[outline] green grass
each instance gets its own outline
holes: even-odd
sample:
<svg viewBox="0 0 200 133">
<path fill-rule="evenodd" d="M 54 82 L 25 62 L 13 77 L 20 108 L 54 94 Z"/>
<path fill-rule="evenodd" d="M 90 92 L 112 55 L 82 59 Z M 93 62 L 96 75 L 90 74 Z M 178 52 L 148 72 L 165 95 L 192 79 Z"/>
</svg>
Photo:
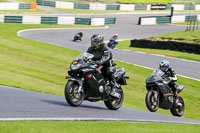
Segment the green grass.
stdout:
<svg viewBox="0 0 200 133">
<path fill-rule="evenodd" d="M 180 23 L 173 23 L 171 24 L 182 25 L 189 25 L 191 23 L 189 22 L 182 22 Z M 193 23 L 192 22 L 192 24 L 193 24 Z"/>
<path fill-rule="evenodd" d="M 0 14 L 52 14 L 52 13 L 38 9 L 33 9 L 35 10 L 31 9 L 30 10 L 28 9 L 26 10 L 0 10 Z"/>
<path fill-rule="evenodd" d="M 57 25 L 52 26 L 48 25 L 33 25 L 11 24 L 0 24 L 0 54 L 0 84 L 3 85 L 12 86 L 24 89 L 30 90 L 63 96 L 63 92 L 65 85 L 67 81 L 63 78 L 67 75 L 71 61 L 81 52 L 73 50 L 52 45 L 30 40 L 19 37 L 15 33 L 20 30 L 32 28 L 67 27 L 72 27 L 72 26 L 61 26 Z M 140 67 L 116 61 L 118 67 L 124 66 L 127 73 L 130 77 L 130 80 L 128 80 L 128 86 L 124 86 L 125 100 L 123 106 L 128 107 L 144 110 L 147 110 L 145 105 L 144 100 L 146 94 L 145 83 L 145 79 L 151 74 L 152 70 L 147 69 Z M 200 106 L 200 89 L 199 91 L 200 82 L 185 78 L 179 77 L 178 84 L 182 84 L 185 85 L 185 90 L 181 93 L 186 103 L 186 108 L 185 113 L 183 117 L 191 118 L 200 120 L 200 112 L 199 114 Z M 160 109 L 158 112 L 160 113 L 169 114 L 169 110 L 164 110 Z M 73 26 L 74 28 L 79 26 Z"/>
<path fill-rule="evenodd" d="M 161 123 L 139 123 L 119 122 L 82 122 L 74 121 L 76 122 L 50 121 L 13 121 L 9 122 L 0 122 L 0 132 L 3 133 L 56 133 L 107 133 L 162 133 L 175 133 L 179 132 L 188 133 L 192 132 L 193 133 L 198 133 L 200 129 L 200 126 L 198 125 L 175 124 Z"/>
<path fill-rule="evenodd" d="M 36 0 L 14 0 L 17 2 L 30 3 L 36 2 Z M 50 1 L 51 0 L 49 0 L 49 1 Z M 59 1 L 60 0 L 58 0 L 58 1 Z"/>
<path fill-rule="evenodd" d="M 0 2 L 10 2 L 7 0 L 0 0 Z"/>
<path fill-rule="evenodd" d="M 200 44 L 200 30 L 196 30 L 194 31 L 182 31 L 170 33 L 156 36 L 151 37 L 148 39 L 153 40 L 167 41 L 171 41 L 186 42 L 191 43 Z"/>
</svg>

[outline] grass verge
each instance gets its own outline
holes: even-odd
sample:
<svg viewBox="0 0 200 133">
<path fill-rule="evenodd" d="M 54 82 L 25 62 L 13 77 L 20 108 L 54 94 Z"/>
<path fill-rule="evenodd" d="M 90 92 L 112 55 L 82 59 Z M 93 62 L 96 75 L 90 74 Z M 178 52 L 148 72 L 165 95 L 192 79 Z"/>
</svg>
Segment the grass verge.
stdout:
<svg viewBox="0 0 200 133">
<path fill-rule="evenodd" d="M 0 10 L 0 14 L 53 14 L 51 13 L 43 10 L 37 9 L 33 9 L 35 10 L 31 9 L 29 10 Z"/>
<path fill-rule="evenodd" d="M 81 52 L 73 50 L 52 45 L 35 41 L 30 40 L 17 36 L 16 32 L 20 30 L 32 28 L 47 28 L 53 26 L 45 25 L 33 25 L 11 24 L 0 24 L 0 54 L 0 84 L 3 85 L 12 86 L 29 90 L 58 95 L 63 96 L 63 92 L 66 82 L 68 82 L 64 79 L 69 69 L 70 62 Z M 144 99 L 146 94 L 145 83 L 145 79 L 151 74 L 152 70 L 147 69 L 129 64 L 118 61 L 116 61 L 118 67 L 123 66 L 131 78 L 128 82 L 128 86 L 124 86 L 125 100 L 123 106 L 128 107 L 144 110 L 147 110 L 145 104 Z M 185 113 L 183 117 L 191 118 L 200 120 L 200 99 L 199 91 L 200 82 L 193 80 L 181 77 L 179 77 L 178 84 L 182 84 L 185 85 L 185 90 L 181 93 L 186 103 L 186 108 Z M 169 114 L 169 110 L 164 110 L 160 109 L 158 112 L 162 113 Z M 55 25 L 54 27 L 63 27 L 61 26 Z M 62 26 L 65 27 L 73 27 L 71 26 Z"/>
<path fill-rule="evenodd" d="M 149 40 L 164 41 L 171 41 L 186 42 L 191 43 L 200 44 L 200 38 L 199 33 L 200 35 L 200 30 L 195 30 L 193 31 L 182 31 L 176 32 L 165 34 L 160 35 L 151 37 L 150 36 Z"/>
<path fill-rule="evenodd" d="M 200 126 L 198 125 L 175 124 L 161 123 L 139 123 L 119 122 L 81 122 L 75 121 L 75 122 L 51 121 L 12 121 L 10 122 L 1 122 L 0 125 L 0 132 L 3 133 L 7 133 L 11 132 L 12 133 L 16 132 L 39 133 L 37 132 L 43 133 L 47 133 L 45 132 L 52 133 L 58 132 L 61 133 L 67 133 L 65 132 L 74 133 L 107 133 L 105 132 L 114 133 L 160 133 L 160 132 L 164 133 L 168 133 L 168 132 L 172 133 L 183 132 L 187 133 L 191 132 L 194 133 L 198 133 L 200 129 Z"/>
</svg>

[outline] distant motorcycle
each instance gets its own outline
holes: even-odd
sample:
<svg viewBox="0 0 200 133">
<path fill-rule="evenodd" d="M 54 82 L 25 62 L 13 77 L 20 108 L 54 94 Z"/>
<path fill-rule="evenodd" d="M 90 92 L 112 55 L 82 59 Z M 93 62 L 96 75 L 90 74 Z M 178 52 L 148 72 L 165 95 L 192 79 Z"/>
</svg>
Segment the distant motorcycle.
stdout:
<svg viewBox="0 0 200 133">
<path fill-rule="evenodd" d="M 68 81 L 65 88 L 65 98 L 68 103 L 72 106 L 78 106 L 84 101 L 82 100 L 87 100 L 93 102 L 103 100 L 107 108 L 112 110 L 116 110 L 120 108 L 123 102 L 124 97 L 123 90 L 120 85 L 127 85 L 126 80 L 129 77 L 124 76 L 125 72 L 123 69 L 118 68 L 115 73 L 115 81 L 116 81 L 114 86 L 110 84 L 108 80 L 104 78 L 102 74 L 101 73 L 102 66 L 98 66 L 90 60 L 94 57 L 94 55 L 87 53 L 82 53 L 74 59 L 70 66 L 70 71 L 69 69 L 68 73 L 70 77 L 65 78 L 69 80 Z M 111 89 L 112 91 L 111 87 L 114 87 L 116 91 L 115 91 L 114 95 L 110 95 Z"/>
<path fill-rule="evenodd" d="M 74 37 L 73 41 L 76 42 L 74 41 L 80 40 L 81 42 L 81 36 L 78 34 L 77 33 Z"/>
<path fill-rule="evenodd" d="M 157 111 L 159 107 L 165 109 L 170 109 L 172 115 L 177 116 L 182 116 L 184 112 L 184 102 L 181 96 L 179 96 L 179 101 L 176 105 L 174 102 L 174 95 L 172 90 L 169 86 L 169 82 L 170 82 L 169 78 L 165 77 L 163 72 L 159 69 L 157 69 L 153 71 L 153 72 L 146 80 L 146 86 L 148 93 L 147 91 L 146 98 L 146 105 L 149 111 L 154 112 L 156 112 Z M 183 90 L 184 86 L 182 85 L 178 85 L 180 86 L 177 86 L 178 93 L 179 93 Z"/>
<path fill-rule="evenodd" d="M 118 41 L 112 38 L 111 38 L 108 43 L 109 44 L 107 44 L 109 48 L 114 49 L 115 47 L 118 43 Z"/>
</svg>

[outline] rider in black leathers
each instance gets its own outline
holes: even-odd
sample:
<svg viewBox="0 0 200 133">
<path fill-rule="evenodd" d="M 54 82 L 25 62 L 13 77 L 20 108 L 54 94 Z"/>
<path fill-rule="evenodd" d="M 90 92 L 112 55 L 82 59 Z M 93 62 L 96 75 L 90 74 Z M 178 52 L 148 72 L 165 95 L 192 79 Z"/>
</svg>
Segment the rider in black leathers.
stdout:
<svg viewBox="0 0 200 133">
<path fill-rule="evenodd" d="M 104 77 L 108 77 L 108 79 L 110 82 L 114 81 L 114 73 L 116 70 L 115 65 L 116 65 L 112 59 L 112 54 L 110 50 L 109 49 L 105 43 L 104 45 L 104 37 L 98 34 L 94 34 L 91 38 L 91 47 L 88 48 L 87 52 L 90 53 L 94 55 L 93 60 L 95 63 L 95 64 L 103 66 L 102 71 L 102 73 Z"/>
<path fill-rule="evenodd" d="M 81 41 L 83 36 L 83 32 L 81 31 L 75 34 L 79 36 L 79 40 Z"/>
</svg>

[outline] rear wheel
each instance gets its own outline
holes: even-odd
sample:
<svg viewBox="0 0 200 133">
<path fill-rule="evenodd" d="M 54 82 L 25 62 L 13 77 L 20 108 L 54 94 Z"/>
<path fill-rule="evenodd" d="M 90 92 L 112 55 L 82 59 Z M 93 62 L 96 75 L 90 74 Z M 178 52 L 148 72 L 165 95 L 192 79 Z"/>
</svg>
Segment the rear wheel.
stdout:
<svg viewBox="0 0 200 133">
<path fill-rule="evenodd" d="M 181 117 L 183 115 L 185 106 L 184 103 L 183 99 L 181 99 L 183 98 L 179 96 L 179 102 L 176 106 L 175 103 L 170 110 L 173 116 L 176 116 Z"/>
<path fill-rule="evenodd" d="M 72 106 L 78 106 L 83 102 L 84 98 L 84 94 L 82 92 L 78 92 L 79 86 L 79 85 L 74 82 L 70 81 L 66 84 L 65 91 L 65 98 L 68 103 Z"/>
<path fill-rule="evenodd" d="M 116 91 L 116 92 L 120 94 L 120 98 L 114 98 L 107 100 L 109 101 L 104 101 L 105 104 L 107 108 L 111 110 L 115 110 L 119 109 L 122 105 L 124 97 L 123 91 L 121 87 Z"/>
<path fill-rule="evenodd" d="M 145 101 L 146 103 L 146 105 L 149 111 L 154 112 L 156 112 L 158 110 L 159 106 L 159 101 L 156 101 L 154 95 L 153 91 L 148 91 L 146 95 Z"/>
</svg>

